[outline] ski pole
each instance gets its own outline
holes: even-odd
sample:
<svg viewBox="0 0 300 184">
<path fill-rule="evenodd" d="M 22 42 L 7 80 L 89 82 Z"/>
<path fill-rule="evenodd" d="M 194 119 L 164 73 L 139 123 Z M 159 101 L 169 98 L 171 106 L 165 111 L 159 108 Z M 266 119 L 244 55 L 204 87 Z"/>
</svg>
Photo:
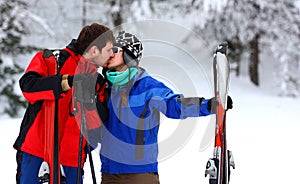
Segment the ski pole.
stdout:
<svg viewBox="0 0 300 184">
<path fill-rule="evenodd" d="M 79 101 L 81 109 L 81 114 L 80 133 L 79 144 L 78 161 L 77 180 L 77 184 L 80 184 L 81 178 L 81 168 L 82 154 L 83 136 L 84 134 L 86 138 L 87 141 L 88 139 L 88 137 L 86 123 L 85 109 L 84 95 L 82 85 L 82 81 L 76 81 L 76 99 L 75 104 L 77 100 L 78 101 Z M 90 147 L 87 142 L 88 155 L 90 164 L 92 177 L 93 181 L 93 184 L 97 184 L 96 180 L 94 166 L 92 156 L 91 154 Z"/>
<path fill-rule="evenodd" d="M 83 108 L 81 108 L 82 114 L 82 120 L 81 125 L 82 123 L 81 130 L 83 130 L 83 132 L 81 132 L 81 138 L 84 133 L 86 140 L 89 140 L 88 134 L 87 133 L 86 118 L 84 108 L 85 110 L 85 106 L 83 102 L 82 101 L 80 106 Z M 92 156 L 90 148 L 90 146 L 87 141 L 87 148 L 89 160 L 91 171 L 93 182 L 93 184 L 97 184 L 96 179 L 94 167 Z"/>
</svg>

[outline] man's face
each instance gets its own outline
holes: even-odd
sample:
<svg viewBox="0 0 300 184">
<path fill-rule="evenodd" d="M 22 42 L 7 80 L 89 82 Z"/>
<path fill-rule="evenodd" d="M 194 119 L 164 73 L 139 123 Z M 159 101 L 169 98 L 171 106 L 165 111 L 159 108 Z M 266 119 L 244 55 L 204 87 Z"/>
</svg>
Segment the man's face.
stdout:
<svg viewBox="0 0 300 184">
<path fill-rule="evenodd" d="M 113 53 L 112 49 L 113 45 L 112 42 L 107 42 L 105 46 L 105 47 L 102 48 L 101 51 L 97 48 L 95 49 L 95 53 L 93 57 L 90 59 L 92 63 L 96 64 L 97 65 L 102 67 L 106 67 L 107 66 L 107 62 L 112 56 L 113 58 Z"/>
<path fill-rule="evenodd" d="M 114 51 L 115 49 L 113 57 L 110 58 L 107 63 L 107 68 L 112 69 L 118 71 L 124 71 L 128 68 L 127 67 L 123 59 L 123 50 L 120 49 L 122 48 L 116 48 L 115 46 Z"/>
</svg>

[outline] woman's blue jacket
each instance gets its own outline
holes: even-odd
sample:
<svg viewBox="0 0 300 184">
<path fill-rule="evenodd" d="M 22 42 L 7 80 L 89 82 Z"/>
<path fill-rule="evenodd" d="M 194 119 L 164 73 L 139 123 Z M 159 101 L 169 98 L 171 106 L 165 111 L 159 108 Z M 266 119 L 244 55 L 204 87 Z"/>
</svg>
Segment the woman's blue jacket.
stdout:
<svg viewBox="0 0 300 184">
<path fill-rule="evenodd" d="M 184 119 L 188 117 L 196 117 L 210 115 L 211 113 L 207 108 L 207 99 L 195 97 L 196 98 L 185 98 L 179 94 L 174 94 L 172 90 L 157 80 L 153 78 L 142 68 L 138 68 L 137 75 L 124 86 L 117 86 L 111 85 L 111 90 L 108 102 L 109 116 L 108 120 L 101 129 L 101 151 L 100 156 L 102 165 L 101 170 L 102 173 L 114 174 L 158 172 L 157 164 L 158 150 L 158 136 L 160 113 L 163 113 L 166 117 L 176 119 Z"/>
</svg>

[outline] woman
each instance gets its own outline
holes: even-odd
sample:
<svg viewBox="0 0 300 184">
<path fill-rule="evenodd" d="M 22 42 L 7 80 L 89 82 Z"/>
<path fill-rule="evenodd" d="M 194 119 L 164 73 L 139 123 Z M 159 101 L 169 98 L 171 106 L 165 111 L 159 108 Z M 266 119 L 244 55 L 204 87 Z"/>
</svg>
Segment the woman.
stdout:
<svg viewBox="0 0 300 184">
<path fill-rule="evenodd" d="M 109 115 L 108 121 L 103 124 L 101 136 L 102 136 L 100 159 L 102 163 L 101 169 L 102 175 L 102 184 L 112 183 L 149 184 L 159 183 L 158 169 L 157 167 L 158 147 L 157 140 L 159 125 L 159 116 L 160 112 L 164 114 L 169 118 L 182 119 L 189 117 L 196 117 L 210 115 L 214 109 L 208 104 L 213 104 L 211 100 L 196 97 L 192 98 L 186 98 L 179 94 L 174 94 L 172 90 L 167 87 L 161 82 L 153 78 L 142 68 L 138 66 L 142 55 L 143 47 L 141 42 L 134 34 L 122 32 L 117 36 L 115 46 L 113 47 L 114 55 L 108 62 L 106 76 L 110 84 L 108 93 L 109 95 L 108 103 Z M 228 108 L 232 108 L 232 101 L 228 99 Z"/>
</svg>

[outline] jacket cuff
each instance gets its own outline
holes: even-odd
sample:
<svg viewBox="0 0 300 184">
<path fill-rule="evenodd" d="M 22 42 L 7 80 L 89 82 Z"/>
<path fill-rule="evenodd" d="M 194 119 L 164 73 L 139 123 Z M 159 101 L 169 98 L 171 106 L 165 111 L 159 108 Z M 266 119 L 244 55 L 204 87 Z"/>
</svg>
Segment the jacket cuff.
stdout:
<svg viewBox="0 0 300 184">
<path fill-rule="evenodd" d="M 208 108 L 208 103 L 209 99 L 206 99 L 202 100 L 200 108 L 200 116 L 204 116 L 212 114 L 212 113 Z"/>
</svg>

